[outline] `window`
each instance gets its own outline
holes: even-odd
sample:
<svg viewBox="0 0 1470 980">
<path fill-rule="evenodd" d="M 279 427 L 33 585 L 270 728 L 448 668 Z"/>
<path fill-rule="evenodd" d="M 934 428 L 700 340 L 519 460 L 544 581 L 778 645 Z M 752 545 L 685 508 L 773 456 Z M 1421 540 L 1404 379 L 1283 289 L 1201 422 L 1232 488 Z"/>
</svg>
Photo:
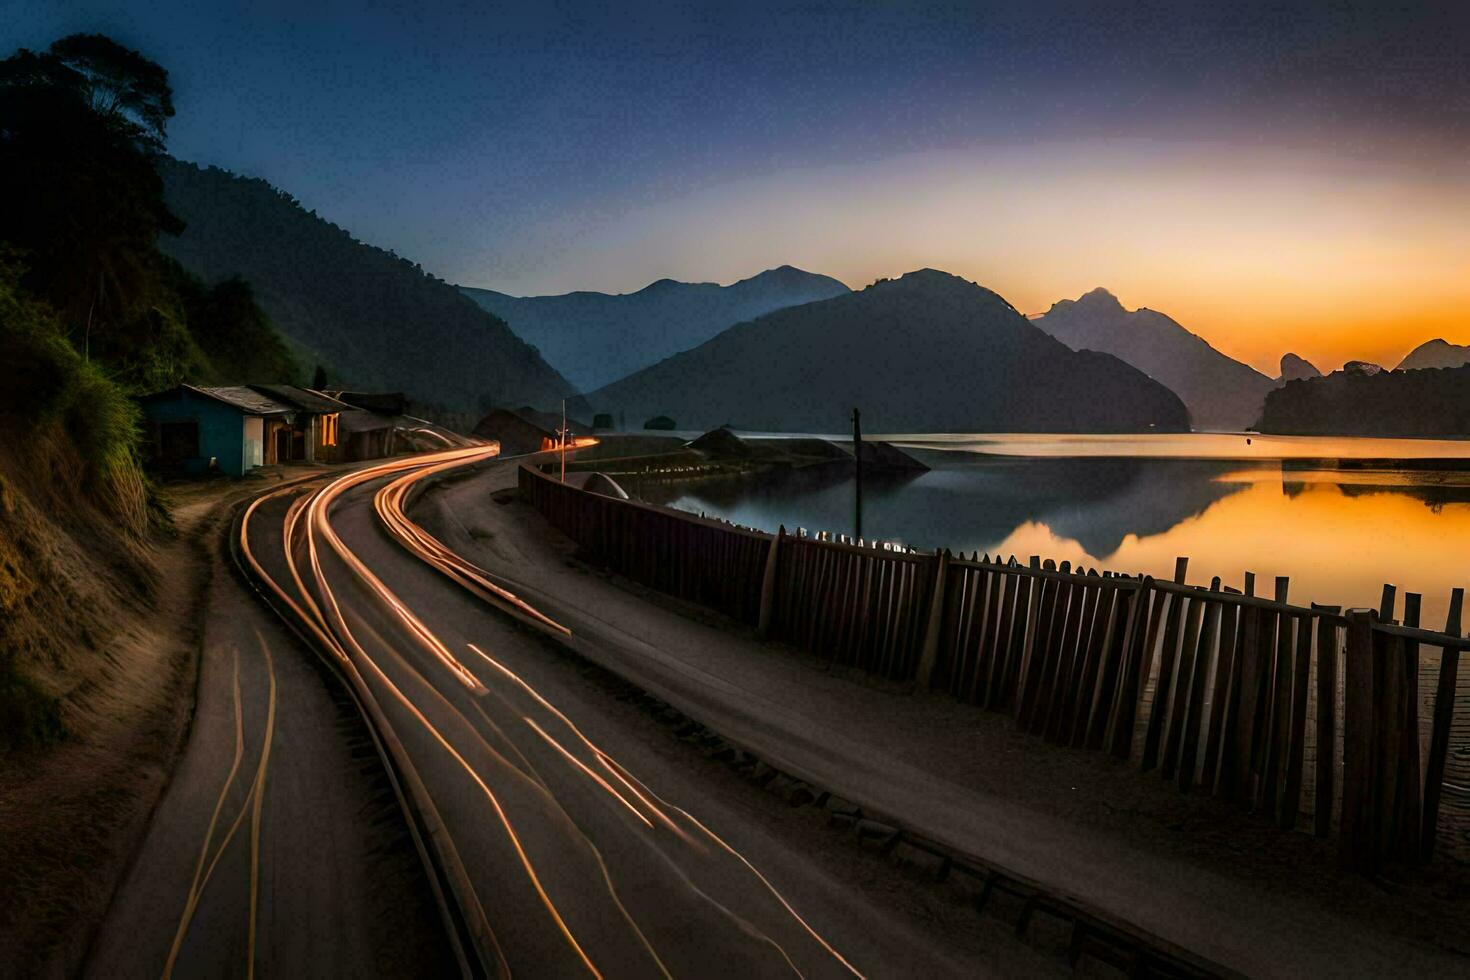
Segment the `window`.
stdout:
<svg viewBox="0 0 1470 980">
<path fill-rule="evenodd" d="M 329 415 L 323 415 L 320 420 L 322 445 L 328 447 L 337 446 L 338 436 L 339 415 L 334 413 Z"/>
</svg>

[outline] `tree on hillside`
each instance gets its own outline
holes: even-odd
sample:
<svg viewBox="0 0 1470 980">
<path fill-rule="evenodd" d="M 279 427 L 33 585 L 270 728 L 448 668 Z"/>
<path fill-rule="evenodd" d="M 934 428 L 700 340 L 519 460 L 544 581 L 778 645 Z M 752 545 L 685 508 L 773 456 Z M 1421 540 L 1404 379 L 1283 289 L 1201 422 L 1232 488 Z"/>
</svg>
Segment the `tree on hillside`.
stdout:
<svg viewBox="0 0 1470 980">
<path fill-rule="evenodd" d="M 0 63 L 0 186 L 7 200 L 0 212 L 0 238 L 22 249 L 29 267 L 24 284 L 59 311 L 85 351 L 94 332 L 142 312 L 160 283 L 155 244 L 160 231 L 178 232 L 183 226 L 167 209 L 153 161 L 164 145 L 166 121 L 174 112 L 165 69 L 100 35 L 71 35 L 39 54 L 23 49 Z"/>
</svg>

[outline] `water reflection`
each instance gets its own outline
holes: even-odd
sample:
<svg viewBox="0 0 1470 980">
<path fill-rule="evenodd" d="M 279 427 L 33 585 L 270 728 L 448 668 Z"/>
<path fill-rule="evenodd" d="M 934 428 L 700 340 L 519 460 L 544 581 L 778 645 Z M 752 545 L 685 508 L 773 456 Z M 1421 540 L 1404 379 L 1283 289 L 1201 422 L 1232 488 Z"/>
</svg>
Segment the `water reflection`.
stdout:
<svg viewBox="0 0 1470 980">
<path fill-rule="evenodd" d="M 1190 582 L 1207 583 L 1214 574 L 1238 588 L 1247 569 L 1268 584 L 1277 574 L 1290 576 L 1292 601 L 1375 607 L 1385 581 L 1424 595 L 1424 624 L 1442 627 L 1451 587 L 1470 585 L 1470 472 L 1434 467 L 1384 469 L 1278 460 L 1026 457 L 915 450 L 934 470 L 909 479 L 865 481 L 865 529 L 869 534 L 915 546 L 1027 556 L 1035 554 L 1101 568 L 1168 576 L 1178 555 L 1190 556 Z M 644 494 L 651 499 L 773 531 L 779 524 L 842 532 L 852 530 L 853 486 L 849 475 L 797 473 L 704 482 Z"/>
</svg>

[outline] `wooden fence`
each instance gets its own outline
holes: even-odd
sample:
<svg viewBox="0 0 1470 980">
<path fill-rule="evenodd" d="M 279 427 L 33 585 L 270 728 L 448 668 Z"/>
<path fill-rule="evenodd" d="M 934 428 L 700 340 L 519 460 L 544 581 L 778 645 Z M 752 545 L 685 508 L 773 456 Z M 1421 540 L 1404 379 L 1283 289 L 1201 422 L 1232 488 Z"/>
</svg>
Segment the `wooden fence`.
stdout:
<svg viewBox="0 0 1470 980">
<path fill-rule="evenodd" d="M 1460 633 L 1463 590 L 1454 590 L 1443 633 L 1419 628 L 1420 596 L 1408 593 L 1396 620 L 1396 590 L 1386 585 L 1377 611 L 1291 605 L 1287 578 L 1276 579 L 1273 597 L 1256 596 L 1251 574 L 1241 592 L 1214 579 L 1208 588 L 1186 585 L 1187 559 L 1178 560 L 1173 581 L 1070 568 L 1034 558 L 1027 564 L 803 535 L 769 534 L 668 509 L 589 493 L 522 466 L 519 487 L 530 502 L 593 559 L 644 585 L 723 611 L 769 637 L 893 680 L 908 681 L 1014 717 L 1017 727 L 1059 745 L 1105 751 L 1159 773 L 1183 791 L 1209 792 L 1279 823 L 1337 839 L 1342 863 L 1370 873 L 1386 861 L 1413 864 L 1429 860 L 1439 842 L 1462 854 L 1465 835 L 1440 828 L 1442 800 L 1454 726 L 1460 651 L 1470 647 Z M 1421 657 L 1438 655 L 1433 694 L 1420 690 Z"/>
</svg>

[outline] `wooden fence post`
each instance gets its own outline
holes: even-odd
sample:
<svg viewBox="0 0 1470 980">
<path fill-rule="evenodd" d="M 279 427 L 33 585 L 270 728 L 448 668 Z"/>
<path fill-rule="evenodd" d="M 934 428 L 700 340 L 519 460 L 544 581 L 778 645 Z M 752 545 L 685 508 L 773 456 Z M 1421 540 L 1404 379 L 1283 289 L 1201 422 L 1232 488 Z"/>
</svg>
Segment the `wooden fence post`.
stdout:
<svg viewBox="0 0 1470 980">
<path fill-rule="evenodd" d="M 1423 826 L 1421 834 L 1421 859 L 1427 862 L 1433 855 L 1438 824 L 1438 814 L 1454 710 L 1460 650 L 1446 647 L 1442 649 L 1423 795 Z M 1452 591 L 1445 629 L 1445 633 L 1456 637 L 1460 635 L 1464 589 L 1457 588 Z"/>
<path fill-rule="evenodd" d="M 760 600 L 757 631 L 761 638 L 768 638 L 773 610 L 779 546 L 786 532 L 782 524 L 776 535 L 772 536 L 765 563 Z"/>
<path fill-rule="evenodd" d="M 944 594 L 949 565 L 949 552 L 945 550 L 938 553 L 935 563 L 934 580 L 929 611 L 916 676 L 917 686 L 924 690 L 932 690 L 932 679 L 938 653 L 939 641 L 944 610 Z"/>
<path fill-rule="evenodd" d="M 1375 868 L 1376 838 L 1373 827 L 1372 761 L 1374 752 L 1373 709 L 1374 687 L 1374 649 L 1373 626 L 1377 616 L 1372 609 L 1353 609 L 1348 612 L 1348 628 L 1344 675 L 1345 699 L 1343 725 L 1344 744 L 1342 805 L 1339 829 L 1339 861 L 1346 868 L 1366 871 Z"/>
</svg>

